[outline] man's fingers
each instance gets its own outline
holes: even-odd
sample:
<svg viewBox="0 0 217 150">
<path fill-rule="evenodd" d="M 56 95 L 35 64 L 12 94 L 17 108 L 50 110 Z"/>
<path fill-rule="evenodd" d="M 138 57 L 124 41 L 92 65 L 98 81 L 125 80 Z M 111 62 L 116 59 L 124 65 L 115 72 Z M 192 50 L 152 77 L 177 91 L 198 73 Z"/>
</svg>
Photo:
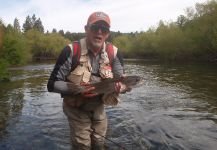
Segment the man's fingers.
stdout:
<svg viewBox="0 0 217 150">
<path fill-rule="evenodd" d="M 115 85 L 115 90 L 117 94 L 120 93 L 121 85 L 121 83 L 120 82 L 116 82 Z"/>
<path fill-rule="evenodd" d="M 92 93 L 89 91 L 85 91 L 85 92 L 81 94 L 85 97 L 93 97 L 99 95 L 96 93 Z"/>
<path fill-rule="evenodd" d="M 93 97 L 99 95 L 96 93 L 92 93 L 92 91 L 96 88 L 92 86 L 89 87 L 86 87 L 85 91 L 83 92 L 82 93 L 83 96 L 86 97 Z"/>
<path fill-rule="evenodd" d="M 95 93 L 87 93 L 82 96 L 87 97 L 93 97 L 99 95 Z"/>
<path fill-rule="evenodd" d="M 87 87 L 84 92 L 84 93 L 88 93 L 94 90 L 96 88 L 92 86 L 89 87 Z"/>
</svg>

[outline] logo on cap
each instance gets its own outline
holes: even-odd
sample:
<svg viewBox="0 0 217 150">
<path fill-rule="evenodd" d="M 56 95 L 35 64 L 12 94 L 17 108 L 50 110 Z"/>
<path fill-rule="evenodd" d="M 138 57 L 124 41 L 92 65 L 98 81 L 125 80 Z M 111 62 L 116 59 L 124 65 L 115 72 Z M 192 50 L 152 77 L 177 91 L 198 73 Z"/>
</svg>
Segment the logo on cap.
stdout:
<svg viewBox="0 0 217 150">
<path fill-rule="evenodd" d="M 101 12 L 96 12 L 96 17 L 105 19 L 107 16 L 105 13 Z"/>
</svg>

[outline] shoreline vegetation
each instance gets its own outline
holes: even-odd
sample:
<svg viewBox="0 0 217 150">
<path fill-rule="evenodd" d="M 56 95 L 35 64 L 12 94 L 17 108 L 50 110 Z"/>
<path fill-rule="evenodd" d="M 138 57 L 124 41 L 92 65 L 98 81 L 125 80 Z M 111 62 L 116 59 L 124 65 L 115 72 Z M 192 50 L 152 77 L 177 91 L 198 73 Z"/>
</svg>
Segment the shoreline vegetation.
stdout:
<svg viewBox="0 0 217 150">
<path fill-rule="evenodd" d="M 217 0 L 209 0 L 204 3 L 196 3 L 194 7 L 189 7 L 185 9 L 185 15 L 178 16 L 176 21 L 170 22 L 160 20 L 157 27 L 151 27 L 146 31 L 126 33 L 116 32 L 112 32 L 108 40 L 110 41 L 120 49 L 125 59 L 141 59 L 177 62 L 194 62 L 196 61 L 217 63 Z M 24 65 L 30 62 L 49 60 L 56 60 L 63 47 L 72 41 L 77 40 L 85 36 L 85 33 L 78 33 L 64 32 L 64 30 L 57 31 L 55 28 L 50 32 L 45 32 L 41 20 L 34 15 L 31 17 L 28 15 L 22 26 L 22 31 L 20 25 L 19 20 L 15 17 L 13 24 L 9 24 L 6 26 L 0 17 L 0 82 L 5 81 L 9 81 L 10 75 L 7 69 L 8 67 L 16 65 Z"/>
</svg>

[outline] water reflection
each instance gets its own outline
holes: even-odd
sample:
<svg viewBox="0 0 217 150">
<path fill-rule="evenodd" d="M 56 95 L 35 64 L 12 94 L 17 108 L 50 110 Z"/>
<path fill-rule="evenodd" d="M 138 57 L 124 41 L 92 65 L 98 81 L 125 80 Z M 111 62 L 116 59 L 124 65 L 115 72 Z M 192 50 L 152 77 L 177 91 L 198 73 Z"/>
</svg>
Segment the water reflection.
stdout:
<svg viewBox="0 0 217 150">
<path fill-rule="evenodd" d="M 17 117 L 22 113 L 24 93 L 23 90 L 23 82 L 18 81 L 14 83 L 8 83 L 0 84 L 0 90 L 1 88 L 0 97 L 1 97 L 0 100 L 0 136 L 1 138 L 5 136 L 6 136 L 7 132 L 6 128 L 10 120 L 14 120 L 14 124 L 15 123 L 18 121 L 20 121 L 15 117 Z"/>
<path fill-rule="evenodd" d="M 217 129 L 217 94 L 215 90 L 217 87 L 217 70 L 215 65 L 205 64 L 188 64 L 184 65 L 174 64 L 161 64 L 157 62 L 126 62 L 126 74 L 136 74 L 145 78 L 145 83 L 131 92 L 121 96 L 123 102 L 117 107 L 107 107 L 107 111 L 109 123 L 107 137 L 114 142 L 106 141 L 107 149 L 119 149 L 115 142 L 127 149 L 131 150 L 150 149 L 182 149 L 186 150 L 191 149 L 207 149 L 212 150 L 216 149 Z M 17 68 L 12 68 L 11 72 L 13 76 L 11 83 L 0 83 L 0 149 L 44 149 L 48 150 L 55 149 L 70 149 L 70 143 L 68 122 L 62 111 L 62 101 L 59 94 L 52 93 L 48 93 L 46 87 L 47 80 L 54 65 L 36 65 Z"/>
</svg>

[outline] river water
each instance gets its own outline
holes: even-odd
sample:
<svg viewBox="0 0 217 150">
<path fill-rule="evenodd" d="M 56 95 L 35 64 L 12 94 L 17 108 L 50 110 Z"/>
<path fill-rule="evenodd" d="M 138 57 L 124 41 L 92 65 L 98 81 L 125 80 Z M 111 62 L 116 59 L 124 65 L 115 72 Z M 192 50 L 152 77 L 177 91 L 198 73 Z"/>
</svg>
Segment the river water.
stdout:
<svg viewBox="0 0 217 150">
<path fill-rule="evenodd" d="M 123 149 L 134 150 L 146 149 L 155 150 L 177 150 L 216 150 L 217 146 L 217 68 L 216 64 L 164 64 L 156 62 L 143 62 L 135 61 L 133 62 L 126 62 L 125 68 L 128 75 L 138 75 L 144 78 L 145 81 L 143 85 L 134 89 L 129 93 L 121 95 L 122 102 L 119 106 L 106 108 L 108 119 L 108 127 L 106 145 L 107 149 L 122 149 L 115 144 L 121 145 Z M 21 67 L 11 68 L 12 77 L 12 81 L 8 83 L 0 83 L 0 149 L 13 150 L 56 150 L 70 150 L 70 133 L 67 120 L 62 111 L 62 101 L 59 94 L 47 92 L 46 86 L 48 78 L 53 67 L 53 64 L 40 64 Z"/>
</svg>

